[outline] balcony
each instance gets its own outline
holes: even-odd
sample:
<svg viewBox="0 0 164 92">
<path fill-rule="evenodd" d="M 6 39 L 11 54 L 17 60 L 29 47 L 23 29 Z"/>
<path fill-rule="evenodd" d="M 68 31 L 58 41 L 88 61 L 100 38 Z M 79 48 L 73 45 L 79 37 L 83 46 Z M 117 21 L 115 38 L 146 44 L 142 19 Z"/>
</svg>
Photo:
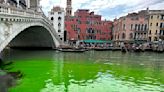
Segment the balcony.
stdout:
<svg viewBox="0 0 164 92">
<path fill-rule="evenodd" d="M 164 30 L 164 28 L 160 28 L 160 30 Z"/>
<path fill-rule="evenodd" d="M 163 29 L 163 30 L 160 30 L 159 37 L 160 39 L 164 39 L 164 32 L 164 28 L 160 28 Z"/>
</svg>

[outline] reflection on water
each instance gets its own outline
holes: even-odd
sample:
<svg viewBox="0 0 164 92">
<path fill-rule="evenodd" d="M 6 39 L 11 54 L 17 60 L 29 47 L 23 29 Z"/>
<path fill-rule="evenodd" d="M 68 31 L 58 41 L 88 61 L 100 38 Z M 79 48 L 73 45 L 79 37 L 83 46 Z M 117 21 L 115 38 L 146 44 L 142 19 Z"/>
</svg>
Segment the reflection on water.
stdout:
<svg viewBox="0 0 164 92">
<path fill-rule="evenodd" d="M 26 51 L 12 50 L 10 60 L 14 61 L 13 65 L 7 66 L 10 67 L 12 71 L 21 70 L 24 75 L 23 79 L 18 80 L 18 85 L 10 89 L 10 92 L 140 92 L 164 92 L 164 59 L 163 54 L 153 53 L 129 53 L 125 54 L 120 52 L 112 52 L 108 51 L 104 52 L 89 51 L 84 53 L 66 53 L 54 51 Z"/>
</svg>

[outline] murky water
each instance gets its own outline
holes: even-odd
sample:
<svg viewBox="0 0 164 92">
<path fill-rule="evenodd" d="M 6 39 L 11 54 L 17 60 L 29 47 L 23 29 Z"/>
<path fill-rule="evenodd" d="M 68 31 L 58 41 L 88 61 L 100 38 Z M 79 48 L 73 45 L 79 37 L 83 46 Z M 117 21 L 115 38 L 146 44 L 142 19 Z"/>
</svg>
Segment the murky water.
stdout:
<svg viewBox="0 0 164 92">
<path fill-rule="evenodd" d="M 9 60 L 15 63 L 7 67 L 11 71 L 16 71 L 20 70 L 23 74 L 23 77 L 17 81 L 17 85 L 9 89 L 9 92 L 164 92 L 164 54 L 154 53 L 149 52 L 139 53 L 126 53 L 107 51 L 102 52 L 98 51 L 90 51 L 82 53 L 66 53 L 54 51 L 29 51 L 13 50 L 11 52 Z"/>
</svg>

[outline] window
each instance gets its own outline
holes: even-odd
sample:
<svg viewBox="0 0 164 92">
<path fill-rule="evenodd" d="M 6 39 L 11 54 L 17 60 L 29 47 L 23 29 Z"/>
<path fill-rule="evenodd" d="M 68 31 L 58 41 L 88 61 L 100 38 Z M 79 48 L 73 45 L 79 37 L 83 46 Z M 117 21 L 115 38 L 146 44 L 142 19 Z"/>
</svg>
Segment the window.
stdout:
<svg viewBox="0 0 164 92">
<path fill-rule="evenodd" d="M 81 24 L 81 22 L 82 21 L 78 20 L 78 24 Z"/>
<path fill-rule="evenodd" d="M 3 21 L 3 18 L 1 18 L 1 21 Z"/>
<path fill-rule="evenodd" d="M 159 35 L 162 35 L 162 31 L 161 29 Z"/>
<path fill-rule="evenodd" d="M 74 29 L 74 27 L 75 26 L 71 25 L 71 28 Z"/>
<path fill-rule="evenodd" d="M 58 30 L 59 34 L 61 31 L 62 30 Z"/>
<path fill-rule="evenodd" d="M 160 28 L 164 27 L 163 26 L 163 23 L 160 23 Z"/>
<path fill-rule="evenodd" d="M 157 19 L 159 19 L 159 15 L 158 14 Z"/>
<path fill-rule="evenodd" d="M 160 30 L 160 35 L 164 36 L 164 30 Z"/>
<path fill-rule="evenodd" d="M 58 14 L 63 14 L 60 12 L 58 12 Z"/>
<path fill-rule="evenodd" d="M 122 39 L 125 39 L 126 37 L 125 33 L 122 34 Z"/>
<path fill-rule="evenodd" d="M 158 26 L 158 23 L 156 23 L 156 26 Z"/>
<path fill-rule="evenodd" d="M 163 20 L 164 19 L 164 15 L 161 15 L 161 20 Z"/>
<path fill-rule="evenodd" d="M 151 29 L 149 32 L 149 35 L 151 35 Z"/>
<path fill-rule="evenodd" d="M 52 22 L 54 19 L 52 16 L 51 18 Z"/>
<path fill-rule="evenodd" d="M 61 24 L 59 22 L 58 27 L 61 27 Z"/>
<path fill-rule="evenodd" d="M 135 32 L 137 29 L 137 24 L 135 24 Z"/>
<path fill-rule="evenodd" d="M 155 35 L 157 35 L 157 31 L 158 32 L 156 29 Z"/>
<path fill-rule="evenodd" d="M 58 20 L 61 21 L 61 17 L 58 17 Z"/>
<path fill-rule="evenodd" d="M 133 33 L 130 33 L 129 36 L 130 39 L 133 39 Z"/>
<path fill-rule="evenodd" d="M 78 16 L 78 18 L 81 18 L 81 16 Z"/>
<path fill-rule="evenodd" d="M 151 41 L 151 37 L 149 37 L 149 41 Z"/>
<path fill-rule="evenodd" d="M 154 37 L 154 41 L 157 41 L 157 37 Z"/>
<path fill-rule="evenodd" d="M 133 24 L 131 24 L 131 30 L 133 30 Z"/>
<path fill-rule="evenodd" d="M 142 23 L 141 30 L 142 32 L 144 28 L 144 25 Z"/>
<path fill-rule="evenodd" d="M 54 15 L 54 12 L 51 12 L 51 15 Z"/>
<path fill-rule="evenodd" d="M 124 23 L 123 28 L 123 30 L 126 30 L 126 27 Z"/>
<path fill-rule="evenodd" d="M 140 31 L 140 23 L 138 26 L 138 31 Z"/>
<path fill-rule="evenodd" d="M 80 35 L 78 33 L 78 39 L 80 39 Z"/>
<path fill-rule="evenodd" d="M 151 16 L 151 19 L 153 19 L 153 16 Z"/>
<path fill-rule="evenodd" d="M 89 24 L 89 21 L 86 21 L 86 24 Z"/>
<path fill-rule="evenodd" d="M 150 26 L 152 26 L 152 23 L 150 23 Z"/>
<path fill-rule="evenodd" d="M 82 32 L 81 31 L 81 29 L 79 28 L 77 28 L 78 33 Z"/>
<path fill-rule="evenodd" d="M 145 24 L 144 32 L 145 31 L 147 30 L 147 24 Z"/>
</svg>

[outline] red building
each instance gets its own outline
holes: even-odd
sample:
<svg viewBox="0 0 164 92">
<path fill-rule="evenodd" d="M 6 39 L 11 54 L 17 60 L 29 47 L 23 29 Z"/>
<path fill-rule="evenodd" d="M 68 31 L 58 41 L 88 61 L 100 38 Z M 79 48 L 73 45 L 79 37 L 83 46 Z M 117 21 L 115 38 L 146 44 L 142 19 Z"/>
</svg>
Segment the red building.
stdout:
<svg viewBox="0 0 164 92">
<path fill-rule="evenodd" d="M 96 40 L 111 40 L 112 38 L 112 22 L 110 21 L 102 21 L 101 19 L 101 15 L 97 15 L 93 13 L 95 12 L 89 12 L 89 10 L 87 9 L 81 9 L 77 10 L 74 14 L 74 16 L 66 16 L 65 19 L 65 28 L 67 32 L 67 39 L 70 41 L 75 40 L 73 41 L 82 40 L 91 40 L 89 39 Z"/>
</svg>

